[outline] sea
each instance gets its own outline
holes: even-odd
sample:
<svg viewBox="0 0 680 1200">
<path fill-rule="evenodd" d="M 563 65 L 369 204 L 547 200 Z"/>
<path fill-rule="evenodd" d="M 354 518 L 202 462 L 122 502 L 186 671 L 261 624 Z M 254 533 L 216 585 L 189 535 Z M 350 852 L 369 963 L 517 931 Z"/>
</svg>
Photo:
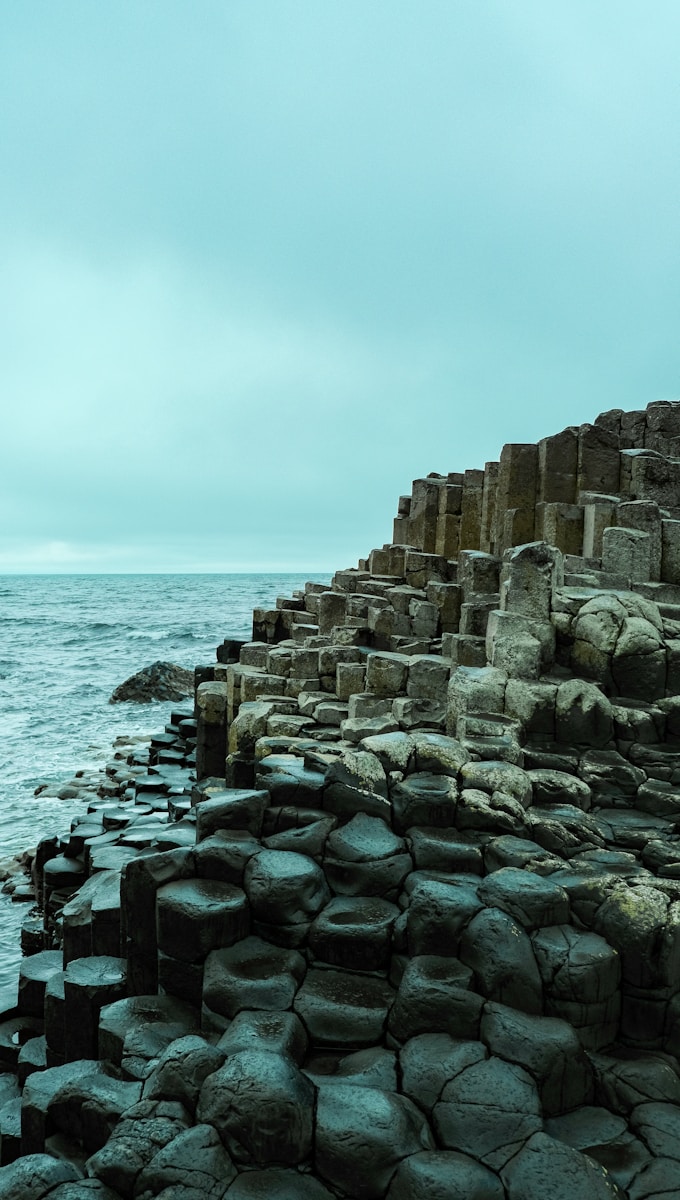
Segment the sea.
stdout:
<svg viewBox="0 0 680 1200">
<path fill-rule="evenodd" d="M 251 638 L 254 607 L 273 607 L 277 596 L 289 596 L 307 581 L 328 583 L 328 574 L 146 574 L 0 575 L 0 862 L 34 847 L 43 836 L 68 832 L 74 814 L 83 812 L 83 801 L 33 794 L 42 784 L 66 784 L 77 770 L 100 768 L 113 758 L 112 743 L 117 736 L 147 735 L 163 729 L 176 703 L 108 704 L 112 691 L 131 675 L 159 659 L 188 668 L 216 661 L 216 646 L 227 637 Z M 20 925 L 29 907 L 0 893 L 0 1013 L 15 1002 L 20 956 Z"/>
</svg>

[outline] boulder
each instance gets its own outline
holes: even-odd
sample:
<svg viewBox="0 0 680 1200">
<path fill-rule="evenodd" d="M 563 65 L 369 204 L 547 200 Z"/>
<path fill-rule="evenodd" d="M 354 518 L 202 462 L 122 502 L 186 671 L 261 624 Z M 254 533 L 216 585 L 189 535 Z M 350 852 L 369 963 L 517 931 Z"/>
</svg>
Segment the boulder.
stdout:
<svg viewBox="0 0 680 1200">
<path fill-rule="evenodd" d="M 179 666 L 159 660 L 130 677 L 116 688 L 109 699 L 109 703 L 133 702 L 138 703 L 150 703 L 154 701 L 176 701 L 193 695 L 194 687 L 194 673 Z"/>
</svg>

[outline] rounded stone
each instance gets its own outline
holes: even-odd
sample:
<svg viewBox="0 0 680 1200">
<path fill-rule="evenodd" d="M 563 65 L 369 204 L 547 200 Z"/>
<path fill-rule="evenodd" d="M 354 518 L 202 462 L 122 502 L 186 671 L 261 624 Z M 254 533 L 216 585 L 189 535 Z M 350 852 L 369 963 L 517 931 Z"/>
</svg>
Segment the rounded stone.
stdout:
<svg viewBox="0 0 680 1200">
<path fill-rule="evenodd" d="M 309 1157 L 312 1146 L 314 1087 L 289 1058 L 262 1050 L 249 1050 L 232 1054 L 223 1067 L 207 1078 L 203 1085 L 197 1108 L 197 1120 L 214 1126 L 232 1158 L 239 1163 L 264 1166 L 268 1164 L 297 1165 Z"/>
<path fill-rule="evenodd" d="M 406 1098 L 377 1088 L 354 1086 L 350 1084 L 335 1083 L 320 1088 L 317 1105 L 314 1161 L 317 1172 L 334 1188 L 356 1200 L 377 1200 L 384 1196 L 392 1176 L 400 1161 L 410 1154 L 434 1148 L 433 1136 L 425 1118 L 415 1104 Z"/>
<path fill-rule="evenodd" d="M 263 850 L 248 862 L 244 875 L 244 885 L 256 919 L 272 925 L 298 925 L 312 920 L 328 900 L 330 895 L 324 874 L 316 862 L 304 855 L 289 851 Z"/>
<path fill-rule="evenodd" d="M 455 1151 L 423 1151 L 402 1161 L 393 1178 L 386 1200 L 504 1200 L 505 1195 L 503 1187 L 497 1175 L 469 1156 Z"/>
</svg>

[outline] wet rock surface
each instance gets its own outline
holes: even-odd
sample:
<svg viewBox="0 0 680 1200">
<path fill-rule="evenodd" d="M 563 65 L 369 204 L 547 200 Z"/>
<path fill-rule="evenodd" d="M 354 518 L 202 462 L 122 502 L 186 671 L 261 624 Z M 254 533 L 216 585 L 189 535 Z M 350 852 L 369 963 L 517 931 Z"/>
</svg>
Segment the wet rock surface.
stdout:
<svg viewBox="0 0 680 1200">
<path fill-rule="evenodd" d="M 680 406 L 659 404 L 629 422 L 617 411 L 534 446 L 510 445 L 486 471 L 416 479 L 395 520 L 395 539 L 352 568 L 253 614 L 253 639 L 198 672 L 194 707 L 177 708 L 165 730 L 117 755 L 102 775 L 72 781 L 87 804 L 64 837 L 43 840 L 31 860 L 30 884 L 13 863 L 5 886 L 39 905 L 26 916 L 18 1004 L 0 1019 L 0 1198 L 67 1200 L 546 1200 L 676 1200 L 680 1191 L 680 518 L 674 451 L 680 432 Z M 648 469 L 651 448 L 666 473 Z"/>
</svg>

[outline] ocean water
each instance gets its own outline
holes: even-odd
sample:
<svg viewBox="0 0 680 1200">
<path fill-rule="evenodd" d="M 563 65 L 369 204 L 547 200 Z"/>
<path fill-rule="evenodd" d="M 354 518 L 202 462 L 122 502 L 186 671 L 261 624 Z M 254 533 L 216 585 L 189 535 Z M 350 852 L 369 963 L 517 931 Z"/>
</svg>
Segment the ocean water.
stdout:
<svg viewBox="0 0 680 1200">
<path fill-rule="evenodd" d="M 41 836 L 68 831 L 73 813 L 82 810 L 82 802 L 33 795 L 38 785 L 50 781 L 66 783 L 78 769 L 102 767 L 112 756 L 111 744 L 117 735 L 151 734 L 164 728 L 173 704 L 108 704 L 113 688 L 137 671 L 159 659 L 190 668 L 215 661 L 215 647 L 226 637 L 251 637 L 253 607 L 273 606 L 277 595 L 288 596 L 308 579 L 328 583 L 329 575 L 299 574 L 211 574 L 207 575 L 52 575 L 0 576 L 0 722 L 2 761 L 0 768 L 0 861 L 36 845 Z M 19 957 L 19 928 L 28 906 L 0 897 L 0 1005 L 14 994 Z"/>
</svg>

